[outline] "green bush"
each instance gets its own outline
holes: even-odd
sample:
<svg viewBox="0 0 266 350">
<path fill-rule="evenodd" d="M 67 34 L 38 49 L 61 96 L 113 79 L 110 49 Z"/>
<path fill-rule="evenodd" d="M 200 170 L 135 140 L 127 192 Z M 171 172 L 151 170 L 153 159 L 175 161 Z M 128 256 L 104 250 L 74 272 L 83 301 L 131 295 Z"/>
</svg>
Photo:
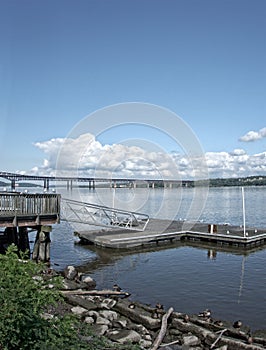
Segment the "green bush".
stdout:
<svg viewBox="0 0 266 350">
<path fill-rule="evenodd" d="M 11 245 L 8 249 L 6 255 L 0 255 L 0 350 L 36 350 L 71 350 L 84 349 L 88 350 L 107 349 L 138 349 L 138 347 L 121 347 L 113 345 L 104 338 L 95 337 L 91 334 L 89 326 L 83 324 L 71 314 L 60 315 L 60 314 L 48 319 L 44 317 L 44 313 L 54 305 L 55 310 L 59 302 L 63 302 L 59 289 L 62 281 L 61 277 L 51 277 L 47 278 L 46 273 L 47 269 L 44 265 L 36 263 L 30 260 L 22 260 L 18 258 L 17 248 Z"/>
</svg>

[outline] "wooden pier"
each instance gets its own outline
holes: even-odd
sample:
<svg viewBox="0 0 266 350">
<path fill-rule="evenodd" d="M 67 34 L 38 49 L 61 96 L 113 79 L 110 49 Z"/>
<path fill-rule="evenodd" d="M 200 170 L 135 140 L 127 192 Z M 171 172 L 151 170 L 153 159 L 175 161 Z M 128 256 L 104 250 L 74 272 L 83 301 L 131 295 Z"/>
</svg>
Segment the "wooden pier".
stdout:
<svg viewBox="0 0 266 350">
<path fill-rule="evenodd" d="M 59 223 L 60 219 L 60 195 L 56 194 L 43 194 L 13 193 L 0 192 L 0 227 L 19 227 L 23 226 L 32 227 L 40 225 L 49 225 Z"/>
<path fill-rule="evenodd" d="M 18 246 L 19 250 L 24 252 L 30 250 L 28 235 L 29 230 L 37 230 L 36 240 L 33 253 L 33 258 L 37 260 L 47 261 L 50 257 L 50 232 L 52 229 L 52 224 L 60 223 L 60 208 L 61 196 L 57 194 L 40 194 L 42 193 L 33 194 L 13 192 L 0 192 L 0 227 L 6 228 L 2 231 L 0 231 L 0 253 L 4 253 L 8 246 L 13 243 Z"/>
<path fill-rule="evenodd" d="M 92 231 L 85 231 L 75 232 L 82 242 L 106 248 L 112 248 L 129 249 L 131 248 L 153 246 L 181 241 L 208 242 L 220 246 L 227 246 L 238 247 L 244 249 L 248 249 L 265 244 L 266 240 L 266 229 L 245 228 L 245 233 L 243 227 L 226 225 L 212 225 L 198 222 L 192 223 L 181 221 L 175 221 L 156 219 L 150 219 L 146 227 L 145 231 L 140 231 L 117 229 L 104 229 Z"/>
</svg>

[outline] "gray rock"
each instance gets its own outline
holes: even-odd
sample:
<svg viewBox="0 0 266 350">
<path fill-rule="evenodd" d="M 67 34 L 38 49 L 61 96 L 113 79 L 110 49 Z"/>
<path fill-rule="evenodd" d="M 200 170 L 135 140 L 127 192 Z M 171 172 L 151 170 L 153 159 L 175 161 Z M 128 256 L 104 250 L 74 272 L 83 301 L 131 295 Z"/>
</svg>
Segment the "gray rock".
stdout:
<svg viewBox="0 0 266 350">
<path fill-rule="evenodd" d="M 111 324 L 111 322 L 107 319 L 103 317 L 99 316 L 98 316 L 96 320 L 96 324 L 104 325 L 108 325 L 107 326 Z"/>
<path fill-rule="evenodd" d="M 99 313 L 98 312 L 94 310 L 90 310 L 89 312 L 88 310 L 88 316 L 92 317 L 92 319 L 93 317 L 95 321 L 99 315 Z"/>
<path fill-rule="evenodd" d="M 67 266 L 64 271 L 64 274 L 65 278 L 70 279 L 68 280 L 73 280 L 78 276 L 78 272 L 74 266 Z"/>
<path fill-rule="evenodd" d="M 95 324 L 91 326 L 92 328 L 92 332 L 96 335 L 101 336 L 105 335 L 105 334 L 108 330 L 108 326 L 106 325 Z"/>
<path fill-rule="evenodd" d="M 109 332 L 108 335 L 109 338 L 113 341 L 117 342 L 121 344 L 139 343 L 141 339 L 141 337 L 136 331 L 132 330 L 123 329 L 123 330 L 113 332 Z"/>
<path fill-rule="evenodd" d="M 174 336 L 182 336 L 182 332 L 179 330 L 175 328 L 173 328 L 169 330 L 169 334 L 173 335 Z"/>
<path fill-rule="evenodd" d="M 87 313 L 88 311 L 88 310 L 80 306 L 76 306 L 71 308 L 72 313 L 77 314 L 75 315 L 79 315 L 81 316 Z"/>
<path fill-rule="evenodd" d="M 92 277 L 88 276 L 82 276 L 81 280 L 82 282 L 82 283 L 86 284 L 87 288 L 92 289 L 96 287 L 96 282 Z"/>
<path fill-rule="evenodd" d="M 183 339 L 183 344 L 186 346 L 195 346 L 200 344 L 200 341 L 198 337 L 193 335 L 188 335 L 190 336 L 184 336 Z"/>
<path fill-rule="evenodd" d="M 94 324 L 95 321 L 93 317 L 89 316 L 87 316 L 84 321 L 85 323 L 90 324 Z"/>
<path fill-rule="evenodd" d="M 151 341 L 152 341 L 152 338 L 150 334 L 146 334 L 142 336 L 144 340 Z"/>
<path fill-rule="evenodd" d="M 120 327 L 125 328 L 126 328 L 128 324 L 128 320 L 126 318 L 122 318 L 118 320 L 117 323 Z"/>
<path fill-rule="evenodd" d="M 118 316 L 118 315 L 115 311 L 109 310 L 102 310 L 104 311 L 100 311 L 99 314 L 103 317 L 109 320 L 109 321 L 113 321 L 117 320 Z"/>
<path fill-rule="evenodd" d="M 66 279 L 64 279 L 63 282 L 63 289 L 68 290 L 76 290 L 80 288 L 80 284 L 79 284 L 72 280 Z"/>
<path fill-rule="evenodd" d="M 147 348 L 147 349 L 151 348 L 152 345 L 152 341 L 147 340 L 143 339 L 141 339 L 139 343 L 139 345 L 143 348 Z"/>
<path fill-rule="evenodd" d="M 146 335 L 150 336 L 150 334 L 147 328 L 140 324 L 136 325 L 135 325 L 133 329 L 135 330 L 142 335 Z"/>
</svg>

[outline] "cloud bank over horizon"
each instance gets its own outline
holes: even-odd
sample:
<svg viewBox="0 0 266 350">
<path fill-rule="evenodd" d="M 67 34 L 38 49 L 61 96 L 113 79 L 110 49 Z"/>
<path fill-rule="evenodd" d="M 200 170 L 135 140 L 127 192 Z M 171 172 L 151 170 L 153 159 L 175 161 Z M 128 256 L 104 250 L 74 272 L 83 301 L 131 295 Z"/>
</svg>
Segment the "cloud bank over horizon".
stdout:
<svg viewBox="0 0 266 350">
<path fill-rule="evenodd" d="M 104 145 L 97 141 L 94 135 L 87 133 L 75 138 L 54 138 L 50 140 L 42 142 L 36 142 L 34 145 L 45 153 L 46 157 L 40 167 L 34 167 L 31 171 L 32 174 L 44 175 L 50 175 L 90 177 L 90 176 L 111 178 L 126 177 L 124 178 L 177 179 L 192 179 L 226 177 L 242 177 L 256 175 L 266 175 L 266 152 L 250 155 L 244 150 L 240 148 L 236 149 L 231 152 L 205 152 L 204 159 L 200 158 L 196 159 L 186 154 L 174 151 L 170 153 L 166 153 L 157 151 L 148 151 L 139 146 L 120 144 Z M 241 137 L 247 140 L 252 138 L 255 139 L 255 135 L 249 133 Z M 266 127 L 258 132 L 257 139 L 263 137 Z"/>
</svg>

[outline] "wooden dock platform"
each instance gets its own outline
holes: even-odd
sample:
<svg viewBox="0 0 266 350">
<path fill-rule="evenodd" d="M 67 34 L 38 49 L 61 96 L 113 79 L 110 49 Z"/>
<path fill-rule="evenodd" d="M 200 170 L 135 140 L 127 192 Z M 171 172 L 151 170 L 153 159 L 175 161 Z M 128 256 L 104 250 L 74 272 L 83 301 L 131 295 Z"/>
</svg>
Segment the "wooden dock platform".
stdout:
<svg viewBox="0 0 266 350">
<path fill-rule="evenodd" d="M 58 194 L 48 194 L 38 193 L 34 194 L 13 192 L 0 192 L 0 227 L 19 227 L 24 226 L 29 227 L 43 225 L 49 225 L 59 223 L 60 219 L 60 206 L 61 196 Z"/>
<path fill-rule="evenodd" d="M 5 253 L 8 248 L 11 244 L 15 244 L 18 248 L 19 252 L 27 253 L 30 257 L 30 245 L 29 241 L 28 230 L 36 230 L 37 232 L 32 257 L 33 259 L 43 261 L 49 261 L 50 257 L 50 233 L 52 229 L 52 224 L 60 223 L 60 207 L 61 197 L 59 194 L 49 193 L 38 193 L 34 194 L 14 192 L 0 192 L 0 228 L 4 227 L 4 231 L 0 231 L 0 254 Z"/>
<path fill-rule="evenodd" d="M 212 225 L 205 223 L 193 223 L 181 221 L 176 221 L 156 219 L 150 219 L 146 227 L 145 231 L 140 231 L 117 229 L 105 229 L 90 231 L 85 231 L 75 232 L 82 242 L 106 248 L 113 248 L 128 249 L 138 247 L 146 247 L 152 245 L 158 245 L 167 243 L 171 243 L 179 241 L 200 241 L 213 243 L 214 245 L 239 247 L 243 249 L 248 249 L 265 244 L 266 240 L 266 229 L 246 228 L 244 236 L 243 227 L 227 225 Z"/>
</svg>

